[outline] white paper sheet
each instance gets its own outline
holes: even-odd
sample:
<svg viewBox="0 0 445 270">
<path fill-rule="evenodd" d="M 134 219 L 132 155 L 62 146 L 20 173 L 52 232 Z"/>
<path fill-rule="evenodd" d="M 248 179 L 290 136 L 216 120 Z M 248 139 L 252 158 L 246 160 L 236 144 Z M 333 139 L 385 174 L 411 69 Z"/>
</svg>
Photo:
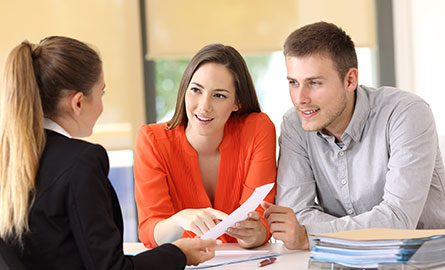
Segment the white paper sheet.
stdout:
<svg viewBox="0 0 445 270">
<path fill-rule="evenodd" d="M 256 188 L 250 197 L 238 208 L 222 221 L 215 226 L 202 236 L 201 235 L 201 239 L 215 239 L 224 234 L 228 227 L 234 226 L 235 223 L 244 220 L 248 217 L 248 213 L 255 210 L 264 199 L 274 186 L 274 182 L 270 184 L 267 184 Z"/>
<path fill-rule="evenodd" d="M 281 254 L 267 250 L 241 250 L 237 249 L 235 250 L 215 250 L 215 257 L 208 261 L 202 263 L 197 266 L 187 266 L 186 269 L 199 269 L 213 267 L 217 266 L 230 264 L 262 259 L 270 257 L 275 257 Z"/>
</svg>

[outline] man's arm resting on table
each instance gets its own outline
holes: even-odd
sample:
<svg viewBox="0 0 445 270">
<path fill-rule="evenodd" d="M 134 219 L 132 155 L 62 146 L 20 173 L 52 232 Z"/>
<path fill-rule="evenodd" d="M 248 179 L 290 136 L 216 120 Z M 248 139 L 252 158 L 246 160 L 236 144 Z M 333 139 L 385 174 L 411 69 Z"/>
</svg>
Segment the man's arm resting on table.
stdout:
<svg viewBox="0 0 445 270">
<path fill-rule="evenodd" d="M 263 201 L 261 205 L 265 210 L 264 217 L 267 221 L 270 228 L 270 231 L 275 239 L 283 241 L 284 244 L 287 249 L 309 249 L 309 242 L 307 233 L 305 227 L 299 224 L 296 218 L 295 214 L 291 208 L 280 206 L 274 205 L 270 203 Z"/>
</svg>

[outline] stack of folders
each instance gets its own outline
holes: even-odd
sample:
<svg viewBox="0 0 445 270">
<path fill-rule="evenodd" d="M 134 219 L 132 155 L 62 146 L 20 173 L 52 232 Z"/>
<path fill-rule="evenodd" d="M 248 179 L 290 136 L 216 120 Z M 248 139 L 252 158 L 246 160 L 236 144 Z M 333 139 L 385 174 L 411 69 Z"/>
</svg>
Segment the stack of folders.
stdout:
<svg viewBox="0 0 445 270">
<path fill-rule="evenodd" d="M 389 264 L 405 264 L 409 262 L 412 257 L 417 257 L 419 266 L 434 263 L 438 264 L 445 263 L 445 230 L 403 230 L 380 228 L 371 228 L 367 229 L 313 235 L 315 243 L 312 253 L 311 260 L 342 265 L 348 267 L 364 269 L 371 268 L 377 268 L 382 265 Z M 415 254 L 418 252 L 428 254 L 428 258 L 421 254 Z M 428 242 L 434 242 L 434 245 L 427 245 Z"/>
</svg>

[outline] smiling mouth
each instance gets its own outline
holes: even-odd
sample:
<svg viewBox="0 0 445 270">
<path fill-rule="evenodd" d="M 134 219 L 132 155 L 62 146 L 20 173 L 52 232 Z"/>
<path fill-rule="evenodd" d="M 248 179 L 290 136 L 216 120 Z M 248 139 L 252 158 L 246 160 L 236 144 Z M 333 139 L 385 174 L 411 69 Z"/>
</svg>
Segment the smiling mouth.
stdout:
<svg viewBox="0 0 445 270">
<path fill-rule="evenodd" d="M 313 110 L 300 111 L 305 115 L 310 115 L 315 113 L 319 111 L 321 109 L 315 109 Z"/>
<path fill-rule="evenodd" d="M 215 118 L 208 118 L 200 116 L 195 114 L 195 116 L 198 120 L 208 122 L 213 120 Z"/>
</svg>

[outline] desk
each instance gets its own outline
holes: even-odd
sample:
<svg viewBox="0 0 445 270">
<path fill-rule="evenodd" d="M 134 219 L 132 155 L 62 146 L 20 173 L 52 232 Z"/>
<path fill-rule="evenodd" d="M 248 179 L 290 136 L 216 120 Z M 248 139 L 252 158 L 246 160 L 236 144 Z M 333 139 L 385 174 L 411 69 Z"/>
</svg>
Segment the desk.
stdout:
<svg viewBox="0 0 445 270">
<path fill-rule="evenodd" d="M 285 270 L 290 269 L 295 270 L 304 269 L 308 269 L 308 264 L 310 253 L 310 251 L 292 251 L 288 250 L 280 243 L 276 243 L 272 244 L 267 244 L 261 247 L 257 248 L 263 250 L 271 250 L 276 252 L 280 252 L 283 254 L 277 257 L 277 261 L 274 263 L 260 268 L 256 266 L 260 260 L 250 261 L 215 267 L 207 268 L 213 270 L 219 270 L 223 269 L 238 270 L 259 269 L 266 270 Z M 124 243 L 124 252 L 128 254 L 145 250 L 148 250 L 140 243 Z M 234 243 L 226 243 L 217 247 L 217 249 L 229 249 L 231 250 L 242 249 L 238 244 Z"/>
</svg>

